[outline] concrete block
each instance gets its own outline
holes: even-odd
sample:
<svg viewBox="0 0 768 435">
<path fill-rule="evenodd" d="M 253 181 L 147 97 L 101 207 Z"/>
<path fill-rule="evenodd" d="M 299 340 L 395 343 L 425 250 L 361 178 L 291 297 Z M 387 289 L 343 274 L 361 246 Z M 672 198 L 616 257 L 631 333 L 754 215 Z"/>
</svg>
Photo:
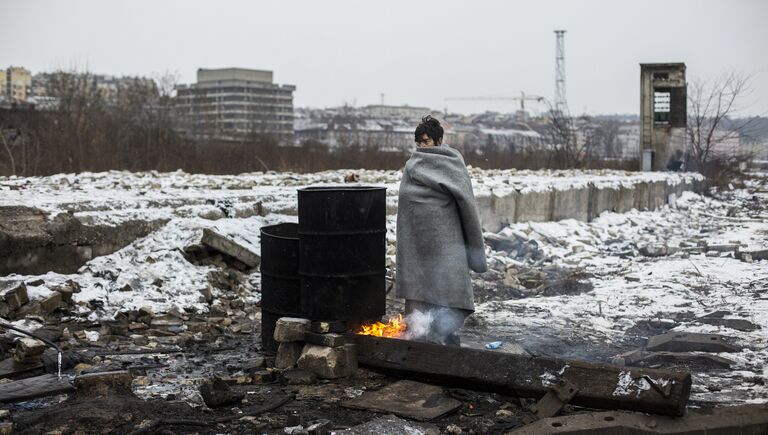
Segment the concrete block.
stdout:
<svg viewBox="0 0 768 435">
<path fill-rule="evenodd" d="M 629 211 L 635 208 L 635 196 L 636 192 L 633 187 L 620 186 L 619 192 L 614 211 L 618 213 L 624 213 Z"/>
<path fill-rule="evenodd" d="M 512 191 L 499 195 L 493 194 L 492 198 L 493 200 L 493 209 L 494 213 L 498 218 L 503 226 L 507 226 L 515 222 L 516 216 L 515 217 L 516 210 L 517 192 Z"/>
<path fill-rule="evenodd" d="M 739 352 L 740 348 L 730 344 L 725 341 L 723 336 L 714 334 L 670 332 L 668 333 L 649 337 L 646 349 L 654 351 L 685 352 L 697 351 L 710 352 Z"/>
<path fill-rule="evenodd" d="M 591 184 L 590 189 L 588 215 L 588 220 L 591 221 L 597 218 L 602 213 L 608 211 L 615 212 L 616 210 L 620 195 L 620 188 L 604 187 L 597 187 Z"/>
<path fill-rule="evenodd" d="M 495 213 L 493 206 L 494 199 L 492 193 L 486 192 L 480 192 L 475 198 L 476 205 L 483 230 L 487 232 L 492 232 L 494 233 L 500 231 L 503 226 L 500 218 Z"/>
<path fill-rule="evenodd" d="M 649 205 L 648 206 L 650 210 L 656 210 L 662 208 L 667 202 L 667 185 L 666 181 L 654 181 L 649 183 L 648 184 L 648 194 L 649 196 L 648 201 Z"/>
<path fill-rule="evenodd" d="M 557 221 L 565 219 L 573 219 L 586 222 L 589 216 L 589 197 L 590 190 L 587 186 L 583 188 L 574 188 L 562 190 L 553 190 L 552 220 Z"/>
<path fill-rule="evenodd" d="M 348 344 L 340 347 L 332 348 L 310 344 L 305 345 L 298 363 L 299 368 L 315 373 L 318 377 L 328 379 L 334 379 L 349 376 L 355 373 L 358 366 L 357 361 L 356 346 L 352 344 Z"/>
<path fill-rule="evenodd" d="M 286 317 L 282 317 L 277 320 L 275 327 L 273 338 L 278 342 L 304 341 L 304 336 L 309 329 L 311 323 L 309 319 Z"/>
<path fill-rule="evenodd" d="M 518 193 L 515 210 L 515 222 L 543 222 L 550 221 L 552 216 L 553 195 L 552 190 L 546 190 L 544 191 L 538 191 L 522 193 Z"/>
<path fill-rule="evenodd" d="M 644 211 L 649 210 L 649 183 L 644 181 L 640 181 L 633 185 L 634 193 L 634 208 L 640 211 Z"/>
<path fill-rule="evenodd" d="M 279 344 L 275 359 L 275 367 L 279 369 L 286 369 L 294 367 L 302 353 L 304 346 L 303 342 L 297 342 L 283 342 Z"/>
<path fill-rule="evenodd" d="M 305 340 L 307 343 L 330 347 L 339 347 L 344 345 L 348 343 L 348 337 L 344 334 L 331 333 L 321 334 L 309 332 L 305 336 Z"/>
</svg>

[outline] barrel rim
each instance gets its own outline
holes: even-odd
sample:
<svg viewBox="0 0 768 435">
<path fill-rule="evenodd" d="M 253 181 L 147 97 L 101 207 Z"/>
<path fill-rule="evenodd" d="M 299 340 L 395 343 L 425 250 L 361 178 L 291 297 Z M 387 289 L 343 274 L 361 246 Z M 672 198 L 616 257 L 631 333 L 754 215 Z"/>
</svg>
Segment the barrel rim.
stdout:
<svg viewBox="0 0 768 435">
<path fill-rule="evenodd" d="M 287 240 L 294 241 L 298 241 L 299 237 L 298 232 L 299 224 L 291 222 L 282 223 L 264 226 L 260 227 L 260 232 L 262 236 L 267 236 L 271 238 Z M 279 227 L 287 227 L 285 226 L 295 227 L 295 237 L 283 235 L 280 235 L 269 232 L 269 230 L 275 229 Z"/>
<path fill-rule="evenodd" d="M 304 192 L 308 193 L 313 192 L 340 192 L 371 191 L 385 190 L 388 188 L 385 186 L 376 186 L 358 185 L 354 186 L 334 185 L 329 186 L 309 186 L 297 189 L 299 193 L 300 192 Z"/>
</svg>

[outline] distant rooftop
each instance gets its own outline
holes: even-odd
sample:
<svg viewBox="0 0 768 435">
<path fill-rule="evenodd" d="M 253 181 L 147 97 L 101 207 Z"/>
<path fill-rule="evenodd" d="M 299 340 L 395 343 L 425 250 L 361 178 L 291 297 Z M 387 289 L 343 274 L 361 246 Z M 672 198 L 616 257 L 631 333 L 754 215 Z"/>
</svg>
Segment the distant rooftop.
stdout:
<svg viewBox="0 0 768 435">
<path fill-rule="evenodd" d="M 200 67 L 197 72 L 197 79 L 198 83 L 225 81 L 233 81 L 233 80 L 269 83 L 273 83 L 273 71 L 238 68 L 204 69 Z"/>
</svg>

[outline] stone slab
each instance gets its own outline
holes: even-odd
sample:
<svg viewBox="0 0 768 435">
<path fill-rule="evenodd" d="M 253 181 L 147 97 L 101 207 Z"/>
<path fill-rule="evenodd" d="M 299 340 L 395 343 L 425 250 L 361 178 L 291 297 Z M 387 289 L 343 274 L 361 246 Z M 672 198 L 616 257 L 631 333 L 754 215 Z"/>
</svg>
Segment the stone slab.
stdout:
<svg viewBox="0 0 768 435">
<path fill-rule="evenodd" d="M 243 246 L 239 244 L 229 237 L 219 233 L 211 229 L 205 228 L 203 232 L 201 243 L 210 248 L 228 255 L 236 259 L 252 268 L 260 265 L 260 256 Z"/>
<path fill-rule="evenodd" d="M 447 396 L 441 387 L 408 380 L 402 380 L 376 391 L 368 391 L 356 398 L 342 401 L 342 406 L 349 408 L 372 410 L 370 411 L 391 413 L 400 416 L 421 421 L 428 421 L 439 417 L 453 411 L 463 404 L 462 402 Z"/>
</svg>

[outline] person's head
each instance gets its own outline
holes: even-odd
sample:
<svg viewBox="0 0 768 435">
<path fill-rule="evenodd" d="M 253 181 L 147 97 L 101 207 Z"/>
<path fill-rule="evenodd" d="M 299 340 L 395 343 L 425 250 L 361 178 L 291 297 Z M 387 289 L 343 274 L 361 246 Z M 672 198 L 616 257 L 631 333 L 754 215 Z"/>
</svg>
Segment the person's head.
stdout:
<svg viewBox="0 0 768 435">
<path fill-rule="evenodd" d="M 439 146 L 442 142 L 444 131 L 438 120 L 428 115 L 422 118 L 422 122 L 418 125 L 415 131 L 415 140 L 418 147 Z"/>
</svg>

